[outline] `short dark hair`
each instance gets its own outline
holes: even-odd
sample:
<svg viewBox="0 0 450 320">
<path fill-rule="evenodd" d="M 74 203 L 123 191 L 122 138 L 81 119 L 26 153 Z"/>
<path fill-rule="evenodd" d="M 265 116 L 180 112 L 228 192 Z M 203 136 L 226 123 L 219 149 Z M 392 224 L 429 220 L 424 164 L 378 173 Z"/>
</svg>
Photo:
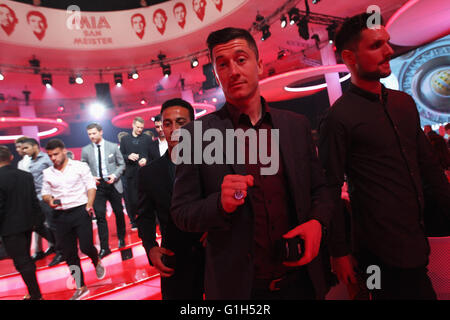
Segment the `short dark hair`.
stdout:
<svg viewBox="0 0 450 320">
<path fill-rule="evenodd" d="M 210 56 L 212 61 L 213 56 L 212 52 L 215 46 L 226 43 L 232 40 L 237 39 L 245 39 L 249 46 L 254 52 L 258 61 L 259 57 L 259 54 L 256 42 L 250 32 L 244 29 L 238 28 L 229 27 L 227 28 L 221 29 L 210 33 L 207 39 L 207 44 L 209 51 Z"/>
<path fill-rule="evenodd" d="M 368 21 L 372 18 L 372 13 L 362 13 L 346 19 L 337 29 L 334 39 L 337 53 L 340 55 L 343 50 L 350 49 L 356 50 L 356 44 L 360 41 L 362 31 L 369 28 L 368 25 Z M 383 21 L 381 19 L 381 25 L 383 25 Z"/>
<path fill-rule="evenodd" d="M 94 129 L 94 128 L 98 130 L 98 131 L 102 131 L 102 126 L 100 124 L 96 123 L 90 123 L 86 128 L 86 130 Z"/>
<path fill-rule="evenodd" d="M 154 118 L 154 122 L 155 122 L 159 121 L 160 123 L 161 119 L 161 115 L 156 115 Z"/>
<path fill-rule="evenodd" d="M 32 138 L 28 138 L 24 140 L 23 140 L 22 144 L 28 144 L 33 145 L 31 146 L 38 145 L 39 147 L 39 143 L 36 139 Z"/>
<path fill-rule="evenodd" d="M 45 148 L 47 150 L 53 150 L 59 148 L 64 149 L 65 147 L 65 145 L 63 141 L 59 139 L 53 139 L 49 141 L 48 142 Z"/>
<path fill-rule="evenodd" d="M 10 162 L 11 160 L 11 152 L 8 147 L 4 146 L 5 145 L 0 145 L 0 162 Z"/>
<path fill-rule="evenodd" d="M 21 136 L 23 137 L 20 137 L 15 140 L 15 144 L 21 144 L 26 140 L 29 138 L 25 136 Z"/>
<path fill-rule="evenodd" d="M 174 98 L 166 101 L 162 104 L 160 113 L 162 114 L 164 110 L 170 107 L 177 106 L 179 106 L 185 108 L 189 111 L 190 119 L 192 121 L 196 120 L 195 119 L 195 114 L 194 109 L 190 103 L 182 99 L 178 98 Z"/>
</svg>

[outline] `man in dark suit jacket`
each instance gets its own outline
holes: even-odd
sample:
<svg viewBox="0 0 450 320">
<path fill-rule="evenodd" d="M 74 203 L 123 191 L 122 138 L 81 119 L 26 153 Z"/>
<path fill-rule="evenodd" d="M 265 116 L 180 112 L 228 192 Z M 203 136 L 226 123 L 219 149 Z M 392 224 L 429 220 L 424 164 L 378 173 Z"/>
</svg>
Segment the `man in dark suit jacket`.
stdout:
<svg viewBox="0 0 450 320">
<path fill-rule="evenodd" d="M 163 128 L 162 123 L 161 115 L 157 115 L 154 119 L 155 131 L 156 129 L 157 134 L 150 146 L 150 154 L 153 160 L 157 159 L 164 155 L 168 149 L 168 145 L 167 140 L 165 136 Z"/>
<path fill-rule="evenodd" d="M 330 219 L 331 207 L 325 186 L 325 180 L 312 143 L 311 131 L 306 118 L 293 113 L 269 108 L 260 94 L 258 81 L 262 73 L 262 64 L 254 38 L 244 29 L 226 28 L 210 34 L 207 41 L 216 76 L 228 101 L 220 110 L 187 125 L 181 131 L 182 140 L 177 146 L 177 154 L 181 159 L 177 167 L 171 212 L 174 222 L 180 229 L 193 232 L 207 232 L 206 256 L 205 294 L 207 299 L 323 299 L 328 289 L 321 245 L 323 229 L 327 227 Z M 290 262 L 284 258 L 283 239 L 300 242 L 302 237 L 305 248 L 303 257 L 295 256 Z M 249 136 L 254 133 L 256 138 L 247 142 L 238 143 L 236 158 L 232 155 L 235 148 L 229 149 L 227 144 L 236 140 L 232 135 L 239 136 L 237 128 Z M 260 156 L 256 164 L 250 160 L 243 164 L 239 161 L 245 153 L 250 156 L 255 156 L 258 150 Z M 262 155 L 271 155 L 270 168 Z M 201 140 L 213 141 L 216 146 L 214 156 L 211 150 L 213 144 Z M 208 149 L 213 159 L 207 158 Z"/>
<path fill-rule="evenodd" d="M 29 293 L 24 299 L 38 300 L 43 298 L 36 277 L 36 267 L 29 253 L 31 244 L 31 238 L 33 227 L 44 220 L 36 194 L 33 177 L 30 173 L 14 168 L 10 164 L 13 158 L 11 153 L 6 146 L 0 146 L 0 234 L 3 240 L 4 246 L 7 253 L 13 260 L 15 267 L 22 277 L 27 287 Z"/>
<path fill-rule="evenodd" d="M 168 140 L 168 150 L 163 156 L 153 161 L 139 170 L 139 181 L 138 185 L 139 195 L 139 201 L 137 221 L 139 236 L 142 240 L 150 263 L 160 271 L 162 298 L 166 300 L 203 300 L 204 257 L 204 249 L 201 241 L 202 233 L 192 233 L 182 231 L 175 226 L 170 216 L 170 209 L 173 186 L 175 175 L 175 165 L 171 159 L 171 152 L 177 141 L 171 141 L 172 132 L 183 125 L 194 120 L 194 110 L 188 102 L 180 99 L 173 99 L 165 102 L 162 106 L 161 110 L 165 133 Z M 162 237 L 161 248 L 155 238 L 156 220 L 155 212 L 159 221 Z"/>
</svg>

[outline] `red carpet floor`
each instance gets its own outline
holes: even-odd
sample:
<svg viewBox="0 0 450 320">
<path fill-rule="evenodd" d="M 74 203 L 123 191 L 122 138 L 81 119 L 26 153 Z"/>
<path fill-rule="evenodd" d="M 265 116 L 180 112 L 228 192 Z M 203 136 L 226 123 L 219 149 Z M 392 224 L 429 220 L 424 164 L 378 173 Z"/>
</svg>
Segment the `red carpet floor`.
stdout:
<svg viewBox="0 0 450 320">
<path fill-rule="evenodd" d="M 101 260 L 106 269 L 106 276 L 101 281 L 96 278 L 95 270 L 89 258 L 79 251 L 86 284 L 89 289 L 89 295 L 84 298 L 90 300 L 161 300 L 159 272 L 150 266 L 143 247 L 137 234 L 137 230 L 132 230 L 126 215 L 126 247 L 132 250 L 133 258 L 124 260 L 117 247 L 118 243 L 114 217 L 108 205 L 108 220 L 111 254 Z M 67 300 L 74 294 L 74 282 L 71 277 L 66 263 L 61 263 L 52 267 L 47 267 L 56 254 L 52 254 L 36 262 L 38 282 L 45 300 Z M 28 291 L 20 275 L 16 270 L 11 259 L 0 260 L 0 300 L 21 300 Z M 93 223 L 94 235 L 94 245 L 100 250 L 97 233 L 97 227 L 94 219 Z M 44 249 L 47 242 L 43 239 Z"/>
</svg>

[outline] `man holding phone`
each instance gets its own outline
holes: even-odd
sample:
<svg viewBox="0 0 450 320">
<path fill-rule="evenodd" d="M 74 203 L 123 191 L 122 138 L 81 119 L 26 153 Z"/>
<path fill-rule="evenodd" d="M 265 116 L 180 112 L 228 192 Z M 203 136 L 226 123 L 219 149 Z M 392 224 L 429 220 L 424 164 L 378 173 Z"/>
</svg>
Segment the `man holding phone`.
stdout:
<svg viewBox="0 0 450 320">
<path fill-rule="evenodd" d="M 210 33 L 207 42 L 216 77 L 226 97 L 226 104 L 219 110 L 187 125 L 182 129 L 191 135 L 191 141 L 195 142 L 199 133 L 196 127 L 201 124 L 203 129 L 220 135 L 224 138 L 213 143 L 225 146 L 229 140 L 234 141 L 238 131 L 261 137 L 264 132 L 270 132 L 265 139 L 259 137 L 255 147 L 249 139 L 237 146 L 238 153 L 232 159 L 228 151 L 214 155 L 221 160 L 210 163 L 205 158 L 198 164 L 193 156 L 199 148 L 191 143 L 191 157 L 195 163 L 182 163 L 177 166 L 171 211 L 174 222 L 182 230 L 193 232 L 208 232 L 206 247 L 205 292 L 207 299 L 323 299 L 328 289 L 326 275 L 327 267 L 321 245 L 324 231 L 330 221 L 332 204 L 329 200 L 325 185 L 325 179 L 313 146 L 310 127 L 307 120 L 302 116 L 294 113 L 270 108 L 260 94 L 259 81 L 263 68 L 255 40 L 246 29 L 227 28 Z M 258 154 L 265 148 L 267 154 L 278 156 L 278 168 L 272 174 L 263 174 L 267 166 L 260 158 L 256 163 L 249 162 L 249 155 Z M 299 248 L 299 237 L 304 241 L 305 249 L 303 255 L 288 255 L 285 241 L 295 241 L 289 248 Z M 239 151 L 245 155 L 245 164 L 236 159 L 243 155 Z M 203 141 L 202 151 L 212 147 Z M 183 140 L 178 145 L 185 145 L 184 135 L 182 131 Z"/>
<path fill-rule="evenodd" d="M 58 139 L 51 139 L 46 146 L 47 153 L 53 163 L 52 167 L 47 168 L 43 172 L 42 199 L 54 210 L 54 217 L 57 241 L 61 241 L 63 253 L 74 277 L 77 289 L 70 300 L 78 300 L 90 293 L 84 282 L 84 277 L 78 254 L 78 241 L 80 246 L 80 250 L 90 258 L 95 268 L 97 279 L 104 279 L 105 271 L 93 242 L 92 216 L 94 212 L 93 207 L 96 191 L 96 185 L 95 180 L 86 164 L 80 161 L 72 160 L 67 157 L 67 151 L 63 142 Z"/>
</svg>

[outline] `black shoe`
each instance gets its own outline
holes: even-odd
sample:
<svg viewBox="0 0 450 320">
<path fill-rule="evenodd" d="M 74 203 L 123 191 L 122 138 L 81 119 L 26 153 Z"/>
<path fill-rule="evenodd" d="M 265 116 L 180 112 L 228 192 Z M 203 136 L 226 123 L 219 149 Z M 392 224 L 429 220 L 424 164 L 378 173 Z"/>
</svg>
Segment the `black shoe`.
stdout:
<svg viewBox="0 0 450 320">
<path fill-rule="evenodd" d="M 37 261 L 44 258 L 45 256 L 44 252 L 40 251 L 36 253 L 30 258 L 34 261 Z"/>
<path fill-rule="evenodd" d="M 44 253 L 45 256 L 47 256 L 55 252 L 55 248 L 56 247 L 52 246 L 48 248 Z"/>
<path fill-rule="evenodd" d="M 118 248 L 122 248 L 126 246 L 125 241 L 124 239 L 119 239 L 118 244 Z"/>
<path fill-rule="evenodd" d="M 106 249 L 101 249 L 99 255 L 100 259 L 102 259 L 108 255 L 111 254 L 111 250 L 110 249 L 104 250 Z"/>
<path fill-rule="evenodd" d="M 57 253 L 53 259 L 48 266 L 49 267 L 55 266 L 56 265 L 62 262 L 64 262 L 64 257 L 61 253 Z"/>
</svg>

